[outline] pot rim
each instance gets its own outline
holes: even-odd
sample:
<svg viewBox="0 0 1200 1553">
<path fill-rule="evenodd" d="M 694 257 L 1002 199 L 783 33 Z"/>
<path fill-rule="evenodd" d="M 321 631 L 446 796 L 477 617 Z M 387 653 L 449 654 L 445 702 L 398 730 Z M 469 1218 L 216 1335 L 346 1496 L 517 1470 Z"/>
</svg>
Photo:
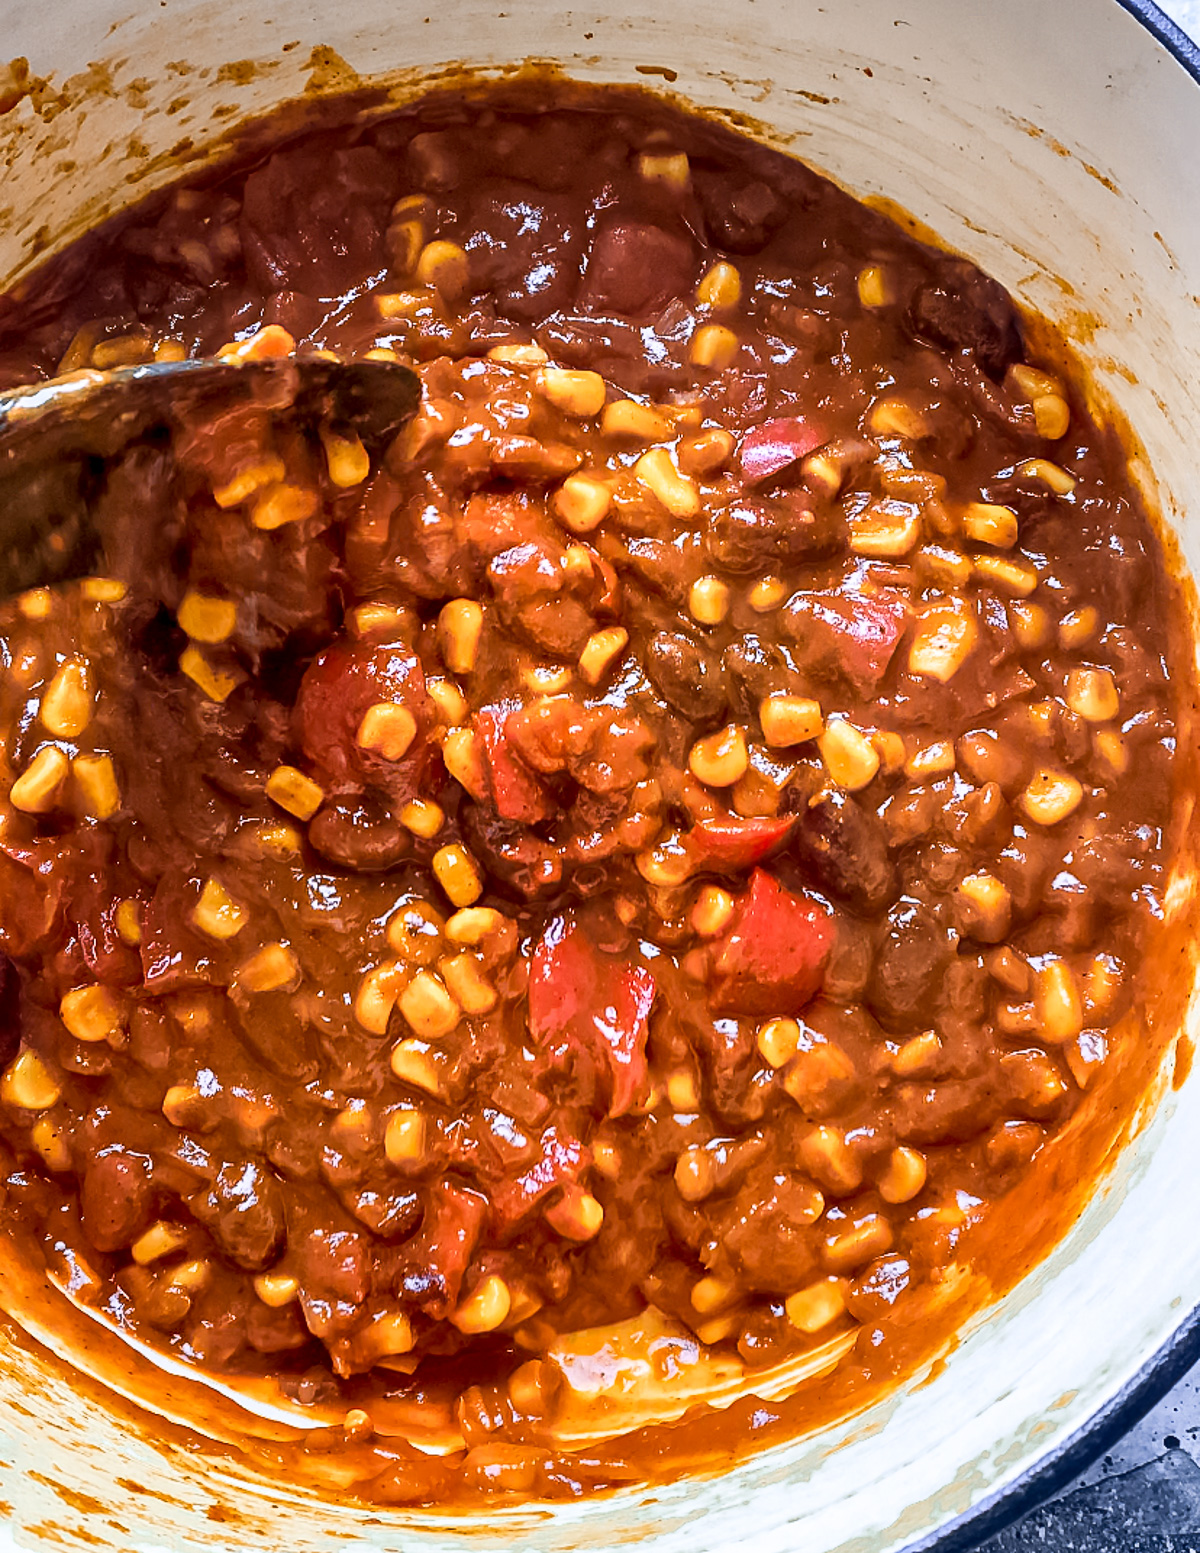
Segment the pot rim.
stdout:
<svg viewBox="0 0 1200 1553">
<path fill-rule="evenodd" d="M 1169 1338 L 1147 1358 L 1133 1378 L 1072 1435 L 1032 1463 L 1011 1482 L 933 1532 L 906 1543 L 900 1553 L 968 1553 L 1046 1501 L 1084 1471 L 1149 1412 L 1200 1359 L 1200 1308 L 1199 1304 L 1185 1314 Z M 1200 86 L 1200 42 L 1192 38 L 1152 0 L 1114 0 L 1150 33 Z"/>
</svg>

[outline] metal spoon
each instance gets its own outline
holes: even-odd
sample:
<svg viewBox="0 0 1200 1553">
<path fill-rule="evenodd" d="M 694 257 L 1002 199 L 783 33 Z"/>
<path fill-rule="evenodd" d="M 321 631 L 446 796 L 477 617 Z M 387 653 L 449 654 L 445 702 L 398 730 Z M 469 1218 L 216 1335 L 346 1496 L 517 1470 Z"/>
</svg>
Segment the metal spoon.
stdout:
<svg viewBox="0 0 1200 1553">
<path fill-rule="evenodd" d="M 249 405 L 280 414 L 315 437 L 319 427 L 357 435 L 371 455 L 380 454 L 417 409 L 420 380 L 404 365 L 382 361 L 341 362 L 322 358 L 287 357 L 261 360 L 193 359 L 84 373 L 0 393 L 0 598 L 105 571 L 103 540 L 93 518 L 111 467 L 140 442 L 163 448 L 193 419 Z"/>
</svg>

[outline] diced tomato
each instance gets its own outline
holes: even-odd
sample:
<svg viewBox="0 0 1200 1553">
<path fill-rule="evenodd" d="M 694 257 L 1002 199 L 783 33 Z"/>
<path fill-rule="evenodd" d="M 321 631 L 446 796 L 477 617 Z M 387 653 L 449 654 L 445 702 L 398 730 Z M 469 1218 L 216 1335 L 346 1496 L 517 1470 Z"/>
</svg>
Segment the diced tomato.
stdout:
<svg viewBox="0 0 1200 1553">
<path fill-rule="evenodd" d="M 59 928 L 65 887 L 61 869 L 52 868 L 53 856 L 40 857 L 36 847 L 22 848 L 6 845 L 0 852 L 0 950 L 18 958 L 47 947 Z"/>
<path fill-rule="evenodd" d="M 546 819 L 553 811 L 553 806 L 542 784 L 513 748 L 508 736 L 507 727 L 510 717 L 522 707 L 519 701 L 508 701 L 482 707 L 475 715 L 475 723 L 482 742 L 487 772 L 496 810 L 502 818 L 530 824 Z"/>
<path fill-rule="evenodd" d="M 784 624 L 800 645 L 800 658 L 807 666 L 830 669 L 841 674 L 863 696 L 876 690 L 891 661 L 908 619 L 908 607 L 897 596 L 881 593 L 869 594 L 856 590 L 824 593 L 800 593 L 788 603 Z"/>
<path fill-rule="evenodd" d="M 432 1315 L 442 1316 L 456 1305 L 463 1277 L 478 1242 L 487 1210 L 487 1200 L 477 1192 L 438 1180 L 428 1188 L 424 1219 L 419 1232 L 404 1248 L 403 1291 L 414 1296 Z"/>
<path fill-rule="evenodd" d="M 750 867 L 763 861 L 786 842 L 796 824 L 795 816 L 781 816 L 700 820 L 686 837 L 687 849 L 696 866 L 735 871 Z"/>
<path fill-rule="evenodd" d="M 585 929 L 573 917 L 557 916 L 551 920 L 533 955 L 529 985 L 529 1025 L 531 1038 L 553 1067 L 568 1069 L 586 1078 L 579 1070 L 581 1062 L 604 1079 L 611 1092 L 610 1117 L 627 1113 L 645 1088 L 647 1073 L 646 1047 L 649 1015 L 655 994 L 655 980 L 648 969 L 596 948 Z"/>
<path fill-rule="evenodd" d="M 577 1181 L 591 1160 L 591 1152 L 576 1138 L 562 1133 L 556 1125 L 545 1128 L 540 1140 L 541 1157 L 522 1175 L 514 1179 L 504 1179 L 489 1188 L 496 1228 L 502 1232 L 514 1227 L 533 1210 L 540 1201 L 562 1184 Z"/>
<path fill-rule="evenodd" d="M 798 1013 L 819 989 L 835 937 L 834 923 L 825 905 L 814 898 L 793 894 L 762 869 L 754 871 L 728 931 L 715 950 L 711 1005 L 721 1011 L 757 1015 Z"/>
<path fill-rule="evenodd" d="M 742 476 L 748 486 L 758 487 L 797 477 L 801 460 L 829 440 L 830 431 L 824 424 L 808 417 L 790 416 L 772 418 L 754 427 L 743 437 L 739 453 Z"/>
</svg>

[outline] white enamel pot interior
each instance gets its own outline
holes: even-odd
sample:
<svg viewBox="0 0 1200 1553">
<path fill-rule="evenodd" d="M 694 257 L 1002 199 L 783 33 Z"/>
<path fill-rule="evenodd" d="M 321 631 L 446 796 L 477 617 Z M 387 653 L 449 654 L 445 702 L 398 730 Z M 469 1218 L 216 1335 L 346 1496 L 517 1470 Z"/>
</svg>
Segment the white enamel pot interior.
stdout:
<svg viewBox="0 0 1200 1553">
<path fill-rule="evenodd" d="M 33 255 L 169 176 L 184 137 L 196 145 L 314 84 L 313 47 L 333 49 L 315 62 L 324 83 L 459 63 L 490 66 L 537 56 L 582 79 L 659 83 L 664 68 L 677 73 L 673 89 L 700 105 L 748 112 L 857 194 L 886 195 L 992 272 L 1025 301 L 1073 331 L 1098 384 L 1134 427 L 1155 474 L 1145 482 L 1194 570 L 1200 560 L 1200 59 L 1152 8 L 1135 15 L 1112 0 L 785 0 L 600 0 L 585 8 L 532 0 L 504 9 L 486 0 L 135 0 L 0 0 L 0 48 L 67 90 L 68 107 L 39 119 L 27 98 L 0 116 L 0 282 L 27 271 Z M 719 1477 L 575 1504 L 496 1511 L 471 1522 L 322 1503 L 317 1493 L 260 1478 L 237 1461 L 156 1443 L 83 1395 L 48 1357 L 22 1354 L 0 1333 L 0 1546 L 147 1549 L 392 1549 L 424 1553 L 495 1543 L 545 1553 L 647 1544 L 658 1553 L 740 1548 L 878 1553 L 931 1540 L 946 1550 L 991 1526 L 1080 1459 L 1194 1353 L 1194 1308 L 1200 1300 L 1200 1241 L 1189 1206 L 1200 1171 L 1200 1084 L 1162 1084 L 1147 1103 L 1145 1120 L 1071 1234 L 986 1320 L 978 1321 L 926 1385 L 911 1385 L 847 1424 L 757 1458 Z M 218 71 L 234 60 L 259 61 L 262 70 Z"/>
</svg>

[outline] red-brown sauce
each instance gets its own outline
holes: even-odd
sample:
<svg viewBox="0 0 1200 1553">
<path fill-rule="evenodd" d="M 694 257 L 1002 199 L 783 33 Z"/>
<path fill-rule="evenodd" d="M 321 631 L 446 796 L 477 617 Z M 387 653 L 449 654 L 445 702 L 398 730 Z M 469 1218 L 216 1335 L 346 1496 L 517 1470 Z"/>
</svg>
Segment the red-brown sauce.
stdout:
<svg viewBox="0 0 1200 1553">
<path fill-rule="evenodd" d="M 3 617 L 0 945 L 4 946 L 3 1219 L 76 1303 L 145 1343 L 314 1418 L 293 1455 L 333 1454 L 332 1478 L 369 1498 L 410 1504 L 484 1494 L 568 1495 L 708 1461 L 711 1421 L 611 1440 L 578 1356 L 599 1345 L 651 1361 L 625 1422 L 670 1421 L 714 1386 L 755 1394 L 719 1415 L 722 1450 L 775 1438 L 865 1399 L 936 1348 L 966 1309 L 1010 1281 L 1069 1219 L 1077 1185 L 1030 1206 L 1078 1158 L 1095 1170 L 1115 1092 L 1134 1100 L 1156 1049 L 1136 1017 L 1178 838 L 1178 716 L 1191 684 L 1177 598 L 1115 437 L 1090 420 L 1065 368 L 1031 352 L 1009 297 L 971 265 L 924 247 L 799 164 L 641 96 L 542 89 L 518 98 L 451 97 L 288 142 L 254 165 L 165 195 L 69 251 L 0 316 L 0 381 L 219 350 L 387 352 L 419 365 L 422 409 L 383 459 L 255 411 L 203 420 L 178 450 L 182 481 L 146 521 L 147 470 L 133 458 L 114 475 L 107 506 L 134 515 L 113 545 L 114 578 L 23 597 Z"/>
</svg>

